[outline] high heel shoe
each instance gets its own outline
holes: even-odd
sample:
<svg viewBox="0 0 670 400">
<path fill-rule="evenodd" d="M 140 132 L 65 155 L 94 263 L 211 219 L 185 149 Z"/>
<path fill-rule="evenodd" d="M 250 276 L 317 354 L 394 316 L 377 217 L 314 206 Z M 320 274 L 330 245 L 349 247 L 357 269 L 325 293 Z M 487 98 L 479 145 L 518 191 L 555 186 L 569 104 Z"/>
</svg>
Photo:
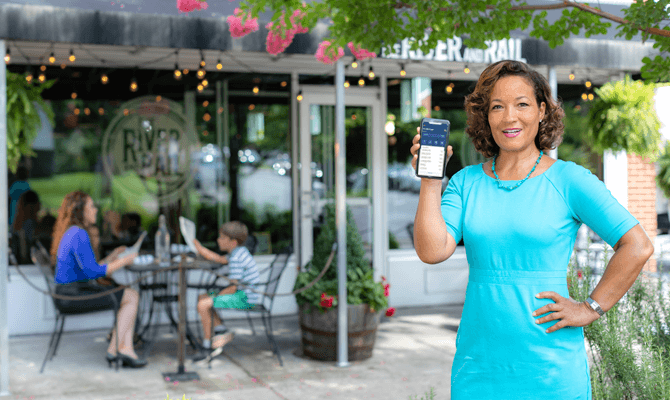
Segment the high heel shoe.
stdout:
<svg viewBox="0 0 670 400">
<path fill-rule="evenodd" d="M 117 363 L 118 365 L 118 361 L 119 357 L 117 355 L 113 355 L 109 353 L 107 353 L 105 357 L 105 358 L 109 365 L 109 368 L 111 368 L 113 363 Z"/>
<path fill-rule="evenodd" d="M 122 361 L 122 367 L 138 368 L 146 366 L 148 362 L 144 359 L 137 358 L 133 358 L 127 355 L 120 353 L 118 355 L 119 360 Z"/>
</svg>

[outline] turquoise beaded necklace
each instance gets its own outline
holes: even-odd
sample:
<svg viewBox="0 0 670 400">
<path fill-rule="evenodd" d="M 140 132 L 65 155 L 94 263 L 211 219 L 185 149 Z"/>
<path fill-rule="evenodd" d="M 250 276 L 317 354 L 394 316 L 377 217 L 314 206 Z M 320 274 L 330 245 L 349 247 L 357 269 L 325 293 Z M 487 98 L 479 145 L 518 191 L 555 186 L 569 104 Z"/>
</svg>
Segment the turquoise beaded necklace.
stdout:
<svg viewBox="0 0 670 400">
<path fill-rule="evenodd" d="M 495 170 L 495 162 L 497 157 L 497 153 L 494 157 L 492 163 L 492 170 L 498 184 L 498 187 L 506 190 L 511 191 L 517 188 L 527 180 L 534 171 L 539 163 L 543 154 L 543 151 L 540 151 L 540 154 L 534 166 L 527 176 L 522 180 L 515 185 L 510 187 L 503 184 L 499 178 Z"/>
</svg>

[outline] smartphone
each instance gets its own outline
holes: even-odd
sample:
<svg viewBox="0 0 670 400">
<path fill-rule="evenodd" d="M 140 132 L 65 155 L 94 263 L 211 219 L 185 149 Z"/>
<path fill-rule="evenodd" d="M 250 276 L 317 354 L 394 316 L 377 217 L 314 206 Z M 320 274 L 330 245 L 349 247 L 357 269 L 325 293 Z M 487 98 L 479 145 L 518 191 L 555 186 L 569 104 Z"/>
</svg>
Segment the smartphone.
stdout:
<svg viewBox="0 0 670 400">
<path fill-rule="evenodd" d="M 450 127 L 450 123 L 448 120 L 428 118 L 422 118 L 420 125 L 420 147 L 418 151 L 418 157 L 416 165 L 416 176 L 425 178 L 443 179 L 446 171 L 447 153 L 447 148 L 449 143 Z"/>
</svg>

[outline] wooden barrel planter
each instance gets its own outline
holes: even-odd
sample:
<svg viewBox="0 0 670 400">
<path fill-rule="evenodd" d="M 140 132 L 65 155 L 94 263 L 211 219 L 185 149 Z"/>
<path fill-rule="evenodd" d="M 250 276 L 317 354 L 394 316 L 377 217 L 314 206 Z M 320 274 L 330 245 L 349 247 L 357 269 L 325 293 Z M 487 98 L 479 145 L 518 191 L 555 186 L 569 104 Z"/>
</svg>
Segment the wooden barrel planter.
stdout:
<svg viewBox="0 0 670 400">
<path fill-rule="evenodd" d="M 301 305 L 299 313 L 299 318 L 302 335 L 302 346 L 303 354 L 314 359 L 325 361 L 337 361 L 337 316 L 338 312 L 336 307 L 329 309 L 323 314 L 317 308 L 310 305 Z M 380 312 L 371 312 L 367 304 L 348 305 L 348 361 L 355 361 L 363 360 L 371 357 L 376 337 L 377 328 L 380 317 Z"/>
</svg>

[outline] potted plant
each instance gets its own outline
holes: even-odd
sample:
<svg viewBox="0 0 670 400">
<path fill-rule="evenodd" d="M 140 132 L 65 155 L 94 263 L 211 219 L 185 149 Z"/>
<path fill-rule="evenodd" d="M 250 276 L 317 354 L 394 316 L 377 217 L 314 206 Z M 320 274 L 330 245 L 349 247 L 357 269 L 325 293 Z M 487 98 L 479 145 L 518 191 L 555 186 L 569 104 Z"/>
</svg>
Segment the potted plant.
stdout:
<svg viewBox="0 0 670 400">
<path fill-rule="evenodd" d="M 657 174 L 656 179 L 658 186 L 663 192 L 666 197 L 670 198 L 670 141 L 666 143 L 665 148 L 661 151 L 657 161 L 659 169 Z M 670 216 L 670 202 L 668 205 L 668 212 Z"/>
<path fill-rule="evenodd" d="M 347 207 L 347 293 L 348 315 L 348 355 L 349 361 L 361 360 L 371 357 L 381 310 L 386 310 L 387 317 L 393 315 L 395 310 L 391 308 L 387 309 L 388 303 L 389 285 L 383 277 L 383 282 L 374 282 L 373 269 L 365 254 L 360 235 L 351 212 Z M 337 313 L 338 297 L 337 259 L 334 257 L 331 265 L 321 279 L 308 289 L 295 295 L 299 308 L 299 316 L 302 335 L 302 353 L 312 358 L 328 361 L 335 361 L 337 354 Z M 337 236 L 335 221 L 335 208 L 332 203 L 324 207 L 325 218 L 323 228 L 316 239 L 313 258 L 297 276 L 294 290 L 300 289 L 315 280 L 326 264 Z"/>
</svg>

